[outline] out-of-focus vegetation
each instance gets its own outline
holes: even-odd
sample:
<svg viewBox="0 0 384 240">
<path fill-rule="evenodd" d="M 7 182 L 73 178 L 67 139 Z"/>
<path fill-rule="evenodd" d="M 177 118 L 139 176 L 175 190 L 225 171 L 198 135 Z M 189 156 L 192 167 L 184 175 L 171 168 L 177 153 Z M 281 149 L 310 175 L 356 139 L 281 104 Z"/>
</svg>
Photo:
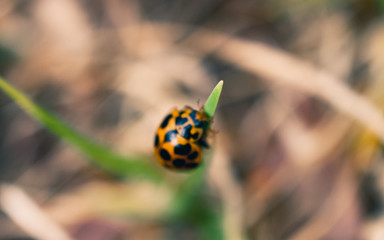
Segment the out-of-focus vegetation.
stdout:
<svg viewBox="0 0 384 240">
<path fill-rule="evenodd" d="M 133 174 L 142 178 L 118 177 L 90 163 L 87 158 L 66 143 L 35 121 L 1 91 L 0 100 L 0 239 L 7 239 L 169 239 L 361 239 L 374 240 L 384 239 L 383 191 L 384 187 L 382 144 L 384 140 L 384 21 L 384 2 L 380 0 L 334 1 L 297 1 L 293 0 L 251 1 L 246 0 L 230 1 L 75 0 L 0 0 L 0 75 L 73 128 L 58 125 L 64 132 L 78 129 L 83 139 L 105 144 L 124 166 L 135 166 L 135 160 L 148 167 L 134 169 Z M 220 79 L 226 80 L 209 139 L 211 147 L 204 155 L 205 166 L 192 173 L 175 173 L 159 167 L 154 159 L 152 146 L 155 131 L 167 111 L 189 105 L 197 108 Z M 146 181 L 145 174 L 162 180 Z M 103 158 L 95 148 L 93 157 Z"/>
<path fill-rule="evenodd" d="M 124 157 L 119 155 L 107 147 L 97 143 L 90 139 L 83 136 L 75 130 L 71 128 L 47 110 L 32 101 L 26 96 L 10 85 L 5 80 L 0 77 L 0 89 L 6 94 L 27 113 L 60 139 L 65 141 L 71 146 L 78 149 L 82 153 L 89 158 L 90 162 L 103 170 L 116 177 L 131 178 L 141 177 L 142 180 L 158 181 L 163 180 L 158 170 L 147 163 L 145 157 Z M 196 207 L 194 206 L 199 206 L 196 210 L 199 214 L 206 215 L 209 211 L 203 202 L 201 205 L 199 201 L 193 201 L 192 206 L 191 205 L 192 196 L 196 194 L 201 186 L 205 171 L 199 170 L 197 174 L 193 174 L 186 180 L 182 187 L 182 191 L 175 195 L 174 200 L 169 206 L 167 219 L 168 217 L 172 221 L 181 221 L 188 219 L 190 211 Z M 215 239 L 222 238 L 220 227 L 220 218 L 216 217 L 211 220 L 205 219 L 203 224 L 199 224 L 203 238 Z M 209 118 L 213 118 L 223 86 L 223 81 L 220 81 L 214 89 L 203 106 L 203 111 Z M 209 125 L 205 127 L 205 131 L 210 131 Z M 211 228 L 212 223 L 215 228 Z M 207 167 L 201 167 L 202 170 Z"/>
</svg>

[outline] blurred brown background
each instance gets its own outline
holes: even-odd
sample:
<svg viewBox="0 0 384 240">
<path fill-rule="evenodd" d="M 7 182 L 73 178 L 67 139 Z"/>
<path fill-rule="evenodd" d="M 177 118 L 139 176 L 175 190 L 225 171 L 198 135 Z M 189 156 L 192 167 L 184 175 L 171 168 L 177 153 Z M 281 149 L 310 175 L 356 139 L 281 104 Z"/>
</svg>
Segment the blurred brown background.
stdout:
<svg viewBox="0 0 384 240">
<path fill-rule="evenodd" d="M 215 199 L 222 212 L 225 239 L 293 239 L 297 240 L 320 239 L 356 239 L 377 240 L 384 239 L 383 194 L 384 185 L 381 143 L 384 138 L 384 122 L 381 114 L 384 103 L 384 0 L 331 1 L 266 0 L 199 0 L 195 1 L 173 0 L 0 0 L 0 72 L 8 81 L 85 134 L 105 143 L 123 154 L 140 154 L 153 159 L 152 148 L 154 133 L 163 116 L 172 108 L 188 105 L 198 108 L 198 100 L 203 103 L 217 81 L 224 79 L 224 88 L 213 126 L 216 133 L 209 138 L 213 149 L 205 162 L 211 162 L 207 182 L 210 187 L 206 194 Z M 29 229 L 43 231 L 29 224 L 41 218 L 30 215 L 18 219 L 11 212 L 29 212 L 29 200 L 53 227 L 43 230 L 59 236 L 55 239 L 200 239 L 193 229 L 164 223 L 158 220 L 176 190 L 168 185 L 155 185 L 142 181 L 122 181 L 109 176 L 88 163 L 86 159 L 35 122 L 7 97 L 0 92 L 0 177 L 2 185 L 0 205 L 0 239 L 36 239 Z M 176 173 L 166 173 L 175 181 L 182 181 L 183 177 Z"/>
</svg>

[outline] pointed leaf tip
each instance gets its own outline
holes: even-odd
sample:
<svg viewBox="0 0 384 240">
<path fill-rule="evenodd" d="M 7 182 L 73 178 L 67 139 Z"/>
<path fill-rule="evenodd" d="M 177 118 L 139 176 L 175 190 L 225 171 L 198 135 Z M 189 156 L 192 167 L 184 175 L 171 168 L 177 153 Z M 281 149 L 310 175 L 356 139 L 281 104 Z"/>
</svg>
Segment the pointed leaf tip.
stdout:
<svg viewBox="0 0 384 240">
<path fill-rule="evenodd" d="M 205 104 L 204 105 L 203 109 L 205 113 L 208 116 L 212 118 L 214 116 L 221 93 L 223 85 L 223 80 L 222 80 L 218 82 L 218 83 L 212 91 Z"/>
</svg>

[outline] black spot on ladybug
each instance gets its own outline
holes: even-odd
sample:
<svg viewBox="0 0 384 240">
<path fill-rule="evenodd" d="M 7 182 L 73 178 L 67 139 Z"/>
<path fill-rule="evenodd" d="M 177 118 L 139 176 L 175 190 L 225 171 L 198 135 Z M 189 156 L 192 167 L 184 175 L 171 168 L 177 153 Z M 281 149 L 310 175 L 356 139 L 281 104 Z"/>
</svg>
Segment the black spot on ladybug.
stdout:
<svg viewBox="0 0 384 240">
<path fill-rule="evenodd" d="M 163 149 L 161 149 L 160 151 L 160 155 L 164 160 L 168 160 L 167 161 L 171 159 L 171 157 L 167 150 Z"/>
<path fill-rule="evenodd" d="M 176 125 L 184 125 L 188 120 L 188 118 L 184 118 L 179 116 L 176 118 Z"/>
<path fill-rule="evenodd" d="M 181 134 L 180 134 L 183 138 L 188 139 L 192 138 L 191 137 L 191 133 L 190 132 L 192 128 L 192 126 L 190 125 L 188 125 L 183 128 L 182 129 Z"/>
<path fill-rule="evenodd" d="M 195 123 L 196 120 L 198 120 L 196 117 L 197 111 L 193 110 L 189 115 Z"/>
<path fill-rule="evenodd" d="M 188 159 L 191 160 L 193 160 L 197 158 L 198 157 L 198 153 L 199 152 L 196 151 L 192 152 L 189 156 L 188 154 Z"/>
<path fill-rule="evenodd" d="M 154 144 L 155 147 L 158 147 L 159 143 L 159 138 L 158 134 L 156 134 Z"/>
<path fill-rule="evenodd" d="M 170 114 L 168 115 L 167 115 L 165 119 L 163 121 L 160 126 L 162 128 L 164 128 L 168 125 L 169 121 L 172 117 L 172 115 Z"/>
<path fill-rule="evenodd" d="M 190 169 L 196 168 L 198 165 L 198 163 L 189 163 L 187 164 L 183 167 Z"/>
<path fill-rule="evenodd" d="M 196 140 L 198 138 L 199 134 L 198 133 L 194 133 L 196 134 L 191 135 L 192 138 Z"/>
<path fill-rule="evenodd" d="M 193 120 L 196 120 L 196 115 L 197 111 L 194 110 L 193 109 L 189 115 Z"/>
<path fill-rule="evenodd" d="M 176 154 L 183 155 L 188 155 L 190 153 L 191 149 L 191 145 L 188 143 L 184 145 L 179 144 L 175 146 L 174 151 Z"/>
<path fill-rule="evenodd" d="M 193 110 L 190 114 L 190 116 L 192 119 L 195 125 L 195 127 L 202 127 L 203 124 L 202 123 L 198 118 L 197 120 L 196 114 L 199 113 L 195 110 Z"/>
<path fill-rule="evenodd" d="M 174 161 L 172 162 L 174 166 L 179 168 L 184 166 L 185 164 L 185 160 L 183 159 L 174 159 L 176 160 L 172 160 Z"/>
<path fill-rule="evenodd" d="M 178 130 L 171 130 L 173 131 L 168 131 L 165 136 L 164 138 L 164 142 L 172 142 L 172 140 L 176 138 L 178 132 L 176 131 Z"/>
</svg>

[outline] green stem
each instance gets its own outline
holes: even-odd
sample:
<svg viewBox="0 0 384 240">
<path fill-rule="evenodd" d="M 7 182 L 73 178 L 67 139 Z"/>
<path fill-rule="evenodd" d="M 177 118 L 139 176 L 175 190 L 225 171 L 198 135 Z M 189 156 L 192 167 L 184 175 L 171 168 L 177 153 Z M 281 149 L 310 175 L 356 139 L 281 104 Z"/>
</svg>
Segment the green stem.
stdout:
<svg viewBox="0 0 384 240">
<path fill-rule="evenodd" d="M 22 108 L 27 113 L 34 118 L 50 131 L 76 148 L 81 152 L 90 158 L 90 161 L 100 167 L 112 174 L 124 177 L 129 177 L 138 176 L 157 181 L 161 178 L 159 171 L 143 157 L 124 157 L 119 155 L 105 146 L 93 141 L 79 133 L 60 120 L 60 119 L 42 107 L 33 102 L 32 100 L 6 82 L 3 78 L 0 77 L 0 88 Z"/>
</svg>

